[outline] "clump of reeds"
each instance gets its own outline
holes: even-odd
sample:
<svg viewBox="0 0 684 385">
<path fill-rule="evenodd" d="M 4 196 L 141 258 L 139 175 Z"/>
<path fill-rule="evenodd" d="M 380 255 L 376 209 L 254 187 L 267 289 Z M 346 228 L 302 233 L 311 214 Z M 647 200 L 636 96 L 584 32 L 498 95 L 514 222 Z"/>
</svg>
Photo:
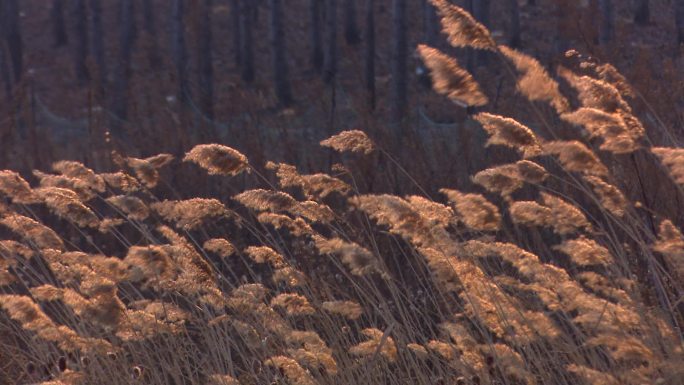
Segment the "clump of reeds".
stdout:
<svg viewBox="0 0 684 385">
<path fill-rule="evenodd" d="M 648 193 L 639 198 L 620 187 L 643 186 L 642 179 L 621 171 L 623 155 L 642 151 L 661 164 L 675 190 L 684 183 L 684 155 L 679 148 L 650 147 L 643 141 L 644 129 L 624 97 L 632 92 L 625 79 L 610 65 L 586 66 L 583 75 L 562 68 L 559 73 L 578 93 L 579 109 L 537 60 L 496 43 L 487 29 L 462 9 L 444 0 L 433 0 L 451 45 L 494 51 L 515 69 L 518 93 L 529 100 L 550 103 L 555 119 L 584 127 L 588 134 L 570 138 L 548 138 L 534 129 L 544 121 L 526 123 L 488 111 L 472 116 L 490 136 L 486 144 L 511 148 L 507 163 L 482 165 L 469 182 L 458 186 L 428 186 L 423 194 L 401 195 L 396 191 L 364 191 L 350 162 L 334 168 L 345 172 L 303 174 L 293 165 L 269 162 L 265 165 L 277 187 L 264 175 L 244 175 L 248 189 L 235 182 L 232 197 L 157 197 L 149 190 L 161 183 L 159 169 L 173 161 L 172 155 L 120 159 L 117 170 L 100 174 L 75 161 L 56 162 L 51 174 L 35 171 L 35 186 L 14 171 L 0 171 L 0 340 L 1 374 L 17 383 L 70 384 L 355 384 L 359 383 L 408 384 L 641 384 L 678 385 L 683 377 L 682 310 L 684 243 L 679 215 L 649 206 Z M 428 46 L 418 48 L 431 73 L 436 92 L 465 106 L 485 106 L 487 99 L 479 85 L 453 58 Z M 216 143 L 195 146 L 184 157 L 218 179 L 260 169 L 237 150 Z M 360 130 L 350 130 L 320 142 L 321 146 L 387 165 L 398 161 Z"/>
</svg>

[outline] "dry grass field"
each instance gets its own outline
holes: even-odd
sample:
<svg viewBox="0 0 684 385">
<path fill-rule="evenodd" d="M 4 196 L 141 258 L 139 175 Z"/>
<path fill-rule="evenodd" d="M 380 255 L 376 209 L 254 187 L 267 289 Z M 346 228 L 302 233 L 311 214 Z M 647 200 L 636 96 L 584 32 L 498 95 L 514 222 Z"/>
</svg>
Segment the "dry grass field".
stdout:
<svg viewBox="0 0 684 385">
<path fill-rule="evenodd" d="M 515 96 L 532 110 L 529 122 L 498 115 L 487 92 L 453 56 L 422 44 L 416 51 L 430 72 L 435 93 L 471 111 L 473 135 L 482 135 L 484 147 L 468 149 L 482 155 L 495 148 L 501 163 L 476 169 L 460 186 L 441 186 L 439 175 L 429 173 L 431 149 L 390 142 L 376 131 L 346 130 L 322 140 L 318 168 L 327 172 L 302 173 L 294 165 L 250 159 L 237 149 L 220 144 L 196 144 L 180 159 L 164 153 L 142 159 L 111 152 L 114 170 L 102 174 L 77 161 L 56 161 L 49 170 L 35 171 L 33 186 L 12 169 L 0 173 L 0 384 L 250 384 L 333 385 L 361 384 L 556 385 L 681 385 L 684 378 L 684 236 L 680 229 L 684 216 L 684 149 L 656 146 L 629 104 L 635 92 L 615 68 L 568 50 L 565 63 L 550 73 L 533 57 L 496 43 L 489 30 L 463 10 L 443 0 L 433 0 L 450 45 L 491 52 L 516 84 Z"/>
</svg>

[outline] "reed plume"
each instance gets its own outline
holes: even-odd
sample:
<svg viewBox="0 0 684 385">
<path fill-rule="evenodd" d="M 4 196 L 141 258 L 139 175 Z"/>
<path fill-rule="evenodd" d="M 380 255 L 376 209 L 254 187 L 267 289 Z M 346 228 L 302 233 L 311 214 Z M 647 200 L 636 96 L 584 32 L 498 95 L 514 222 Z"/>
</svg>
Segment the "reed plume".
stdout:
<svg viewBox="0 0 684 385">
<path fill-rule="evenodd" d="M 483 112 L 474 116 L 474 119 L 480 123 L 490 136 L 486 144 L 487 146 L 492 145 L 503 145 L 517 150 L 525 158 L 535 157 L 541 154 L 541 147 L 538 139 L 532 130 L 511 118 L 505 117 Z"/>
<path fill-rule="evenodd" d="M 278 307 L 283 308 L 288 316 L 295 316 L 312 315 L 316 313 L 316 311 L 310 304 L 306 297 L 293 293 L 282 293 L 272 299 L 270 303 L 272 307 Z"/>
<path fill-rule="evenodd" d="M 602 207 L 609 212 L 617 217 L 623 217 L 625 214 L 630 204 L 619 188 L 606 182 L 602 179 L 596 176 L 590 175 L 586 175 L 582 177 L 590 186 L 598 198 Z"/>
<path fill-rule="evenodd" d="M 244 171 L 249 170 L 250 166 L 246 157 L 238 151 L 230 147 L 218 144 L 203 144 L 193 147 L 185 156 L 183 161 L 196 163 L 211 175 L 215 175 L 234 176 L 239 174 Z"/>
<path fill-rule="evenodd" d="M 0 223 L 15 233 L 23 238 L 31 244 L 41 249 L 49 249 L 64 250 L 64 245 L 58 234 L 48 227 L 30 218 L 17 214 L 11 214 L 0 219 Z"/>
<path fill-rule="evenodd" d="M 600 149 L 618 154 L 630 153 L 636 151 L 639 147 L 638 142 L 639 138 L 632 135 L 624 121 L 619 115 L 605 112 L 601 110 L 594 108 L 583 107 L 575 111 L 562 114 L 561 118 L 573 124 L 585 127 L 588 132 L 590 138 L 602 138 L 602 143 Z"/>
<path fill-rule="evenodd" d="M 0 173 L 0 191 L 14 202 L 20 204 L 30 204 L 38 202 L 39 200 L 34 194 L 28 182 L 21 177 L 18 173 L 8 170 L 2 170 Z"/>
<path fill-rule="evenodd" d="M 569 172 L 576 172 L 590 175 L 603 176 L 608 175 L 608 169 L 592 151 L 585 145 L 578 141 L 553 141 L 544 143 L 543 148 L 544 153 L 548 155 L 557 155 L 562 166 Z"/>
<path fill-rule="evenodd" d="M 246 191 L 237 195 L 233 198 L 240 203 L 249 208 L 256 211 L 263 211 L 280 212 L 290 210 L 297 206 L 297 202 L 293 197 L 286 193 L 279 191 L 272 191 L 260 189 Z"/>
<path fill-rule="evenodd" d="M 600 245 L 594 240 L 584 237 L 579 237 L 581 238 L 566 240 L 561 244 L 553 247 L 558 250 L 567 255 L 571 258 L 571 261 L 579 266 L 609 266 L 615 263 L 614 259 L 608 249 Z"/>
<path fill-rule="evenodd" d="M 460 220 L 470 229 L 478 231 L 495 231 L 499 230 L 501 222 L 501 216 L 497 207 L 490 202 L 480 194 L 467 194 L 456 190 L 448 189 L 441 189 L 440 192 L 447 196 L 448 200 L 453 204 L 455 208 Z"/>
<path fill-rule="evenodd" d="M 223 205 L 220 201 L 213 199 L 194 198 L 189 200 L 173 201 L 165 200 L 165 201 L 151 204 L 151 208 L 164 219 L 175 223 L 178 227 L 188 230 L 196 229 L 212 221 L 217 219 L 231 216 L 232 212 Z"/>
<path fill-rule="evenodd" d="M 514 66 L 521 75 L 517 80 L 517 91 L 532 101 L 543 101 L 551 104 L 559 114 L 569 109 L 569 103 L 565 97 L 560 92 L 558 83 L 550 77 L 548 73 L 539 62 L 534 58 L 509 47 L 501 45 L 497 48 Z"/>
<path fill-rule="evenodd" d="M 339 179 L 323 173 L 304 175 L 300 174 L 294 166 L 288 164 L 268 162 L 266 166 L 268 169 L 275 170 L 279 180 L 281 188 L 297 187 L 302 189 L 307 198 L 313 200 L 319 200 L 325 198 L 331 194 L 336 192 L 345 195 L 351 190 L 351 186 Z"/>
<path fill-rule="evenodd" d="M 667 169 L 675 182 L 681 185 L 684 185 L 684 149 L 660 147 L 651 148 L 651 152 L 656 155 Z"/>
<path fill-rule="evenodd" d="M 350 348 L 349 351 L 352 355 L 369 358 L 378 354 L 379 354 L 390 362 L 395 362 L 398 357 L 398 353 L 397 348 L 393 339 L 382 331 L 376 328 L 367 328 L 361 331 L 363 335 L 369 338 L 369 340 L 361 343 Z"/>
<path fill-rule="evenodd" d="M 418 45 L 418 52 L 426 66 L 430 70 L 434 91 L 447 97 L 453 102 L 464 107 L 471 106 L 482 106 L 488 104 L 488 99 L 481 90 L 479 86 L 472 76 L 467 71 L 460 67 L 458 63 L 455 59 L 444 54 L 438 50 L 424 45 Z"/>
<path fill-rule="evenodd" d="M 355 243 L 344 241 L 338 238 L 328 239 L 317 235 L 314 239 L 316 247 L 320 253 L 338 256 L 345 265 L 349 268 L 351 273 L 358 276 L 362 276 L 373 273 L 378 273 L 385 275 L 383 268 L 375 256 L 365 248 Z"/>
<path fill-rule="evenodd" d="M 276 368 L 282 370 L 285 376 L 292 385 L 315 385 L 316 383 L 311 374 L 299 365 L 294 359 L 284 356 L 274 356 L 265 360 L 265 364 Z"/>
<path fill-rule="evenodd" d="M 132 220 L 143 221 L 150 215 L 150 211 L 147 205 L 139 198 L 132 196 L 122 195 L 108 197 L 106 201 L 111 204 Z"/>
<path fill-rule="evenodd" d="M 126 193 L 131 193 L 139 191 L 141 188 L 140 183 L 133 177 L 123 172 L 119 171 L 114 173 L 106 173 L 100 174 L 108 186 L 114 189 L 120 190 Z"/>
<path fill-rule="evenodd" d="M 134 172 L 137 177 L 146 187 L 151 188 L 155 187 L 159 180 L 159 174 L 158 170 L 168 164 L 174 159 L 172 155 L 168 154 L 159 154 L 148 158 L 140 159 L 132 157 L 126 158 L 126 163 Z"/>
<path fill-rule="evenodd" d="M 676 276 L 680 279 L 684 278 L 684 237 L 679 229 L 669 220 L 664 220 L 660 223 L 657 242 L 653 245 L 653 249 L 665 257 L 667 262 Z"/>
<path fill-rule="evenodd" d="M 495 51 L 496 45 L 488 29 L 474 18 L 466 11 L 459 7 L 452 4 L 445 0 L 430 0 L 430 3 L 435 6 L 441 18 L 443 32 L 448 35 L 449 43 L 455 47 L 469 47 L 479 49 Z"/>
<path fill-rule="evenodd" d="M 320 142 L 320 145 L 324 147 L 329 147 L 340 153 L 346 152 L 361 153 L 367 155 L 373 152 L 375 145 L 372 141 L 363 131 L 357 130 L 347 130 L 333 136 Z"/>
<path fill-rule="evenodd" d="M 363 308 L 357 303 L 353 301 L 326 301 L 322 303 L 322 308 L 327 311 L 331 313 L 340 315 L 348 319 L 352 320 L 356 320 L 362 316 L 363 312 Z"/>
<path fill-rule="evenodd" d="M 59 161 L 52 164 L 52 169 L 57 172 L 67 177 L 74 178 L 80 180 L 91 189 L 100 193 L 105 192 L 105 182 L 103 178 L 92 170 L 88 168 L 80 162 L 72 161 Z"/>
</svg>

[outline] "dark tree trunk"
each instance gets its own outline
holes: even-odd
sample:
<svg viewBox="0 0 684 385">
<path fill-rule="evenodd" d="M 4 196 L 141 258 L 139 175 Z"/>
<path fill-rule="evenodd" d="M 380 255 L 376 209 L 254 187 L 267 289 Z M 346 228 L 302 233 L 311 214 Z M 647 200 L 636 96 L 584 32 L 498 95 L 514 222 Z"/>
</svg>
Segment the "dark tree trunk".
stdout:
<svg viewBox="0 0 684 385">
<path fill-rule="evenodd" d="M 4 89 L 7 99 L 11 99 L 12 95 L 12 81 L 9 66 L 6 59 L 6 55 L 4 49 L 3 51 L 2 46 L 0 43 L 0 75 L 3 81 L 4 85 Z"/>
<path fill-rule="evenodd" d="M 392 5 L 392 37 L 391 70 L 392 79 L 391 88 L 391 119 L 395 124 L 400 122 L 407 116 L 408 100 L 408 79 L 407 60 L 408 52 L 407 29 L 406 0 L 393 0 Z"/>
<path fill-rule="evenodd" d="M 157 32 L 156 20 L 153 1 L 151 0 L 142 0 L 144 29 L 150 40 L 149 56 L 150 66 L 154 69 L 160 69 L 162 65 L 162 61 L 159 50 Z"/>
<path fill-rule="evenodd" d="M 479 22 L 488 27 L 490 26 L 490 0 L 472 0 L 472 5 L 473 15 Z M 476 57 L 475 66 L 482 65 L 486 65 L 488 62 L 488 53 L 485 51 L 477 51 Z"/>
<path fill-rule="evenodd" d="M 522 45 L 521 37 L 520 14 L 520 9 L 519 5 L 518 0 L 509 0 L 511 20 L 508 43 L 510 47 L 514 48 L 518 48 Z"/>
<path fill-rule="evenodd" d="M 128 105 L 128 97 L 130 70 L 135 33 L 133 6 L 133 0 L 120 0 L 119 5 L 119 58 L 117 67 L 115 73 L 116 75 L 114 87 L 115 90 L 113 104 L 113 111 L 118 118 L 127 119 Z"/>
<path fill-rule="evenodd" d="M 323 79 L 325 83 L 331 83 L 335 78 L 337 71 L 337 0 L 326 0 L 325 15 L 325 49 L 324 58 Z"/>
<path fill-rule="evenodd" d="M 374 0 L 366 0 L 366 16 L 365 20 L 366 24 L 365 47 L 365 58 L 364 65 L 365 83 L 368 96 L 370 109 L 374 110 L 376 106 L 375 93 L 376 95 L 375 84 L 375 23 Z"/>
<path fill-rule="evenodd" d="M 64 15 L 64 0 L 53 0 L 50 16 L 51 18 L 53 31 L 54 45 L 58 47 L 68 44 L 68 37 L 65 24 Z"/>
<path fill-rule="evenodd" d="M 86 64 L 88 48 L 87 10 L 85 0 L 72 0 L 73 29 L 74 43 L 73 54 L 75 75 L 79 84 L 84 84 L 91 78 Z"/>
<path fill-rule="evenodd" d="M 251 0 L 241 0 L 240 24 L 242 41 L 241 42 L 241 54 L 242 64 L 241 77 L 244 82 L 249 83 L 253 82 L 255 78 L 253 32 L 253 23 L 255 19 L 255 3 Z"/>
<path fill-rule="evenodd" d="M 634 18 L 635 23 L 642 25 L 647 25 L 650 21 L 650 7 L 649 0 L 637 0 Z M 682 0 L 677 0 L 680 2 Z"/>
<path fill-rule="evenodd" d="M 178 100 L 185 105 L 189 97 L 189 93 L 187 67 L 187 55 L 185 39 L 185 34 L 184 13 L 185 9 L 183 0 L 173 0 L 172 7 L 171 33 L 172 35 L 172 55 L 176 72 L 178 87 Z"/>
<path fill-rule="evenodd" d="M 271 14 L 270 23 L 271 27 L 270 32 L 270 40 L 272 52 L 272 57 L 274 80 L 276 95 L 281 106 L 285 107 L 291 105 L 293 100 L 289 78 L 284 24 L 283 23 L 283 9 L 282 0 L 270 0 L 271 10 Z"/>
<path fill-rule="evenodd" d="M 103 92 L 107 84 L 107 65 L 104 46 L 105 42 L 102 20 L 102 7 L 101 0 L 90 0 L 92 39 L 92 52 L 98 73 L 98 87 L 101 94 Z"/>
<path fill-rule="evenodd" d="M 356 45 L 360 43 L 361 39 L 359 29 L 357 22 L 356 0 L 345 0 L 345 39 L 348 44 L 352 45 Z"/>
<path fill-rule="evenodd" d="M 675 1 L 675 18 L 677 29 L 678 42 L 680 45 L 684 44 L 684 1 Z"/>
<path fill-rule="evenodd" d="M 604 45 L 608 44 L 613 39 L 614 31 L 614 10 L 612 0 L 599 0 L 599 9 L 601 16 L 601 20 L 599 32 L 599 44 Z"/>
<path fill-rule="evenodd" d="M 435 7 L 430 4 L 428 0 L 424 0 L 424 25 L 423 27 L 424 31 L 424 35 L 423 40 L 428 46 L 435 47 L 437 43 L 441 26 Z"/>
<path fill-rule="evenodd" d="M 322 0 L 310 0 L 309 5 L 310 31 L 311 46 L 310 57 L 310 61 L 313 68 L 318 72 L 320 72 L 323 66 L 323 51 L 321 33 L 321 6 Z"/>
<path fill-rule="evenodd" d="M 231 0 L 231 16 L 233 39 L 233 49 L 234 59 L 236 66 L 240 66 L 242 61 L 241 56 L 241 39 L 240 10 L 240 0 Z"/>
<path fill-rule="evenodd" d="M 21 31 L 18 0 L 3 0 L 0 5 L 2 13 L 0 21 L 0 25 L 11 63 L 12 72 L 15 84 L 21 80 L 23 72 L 23 47 Z"/>
<path fill-rule="evenodd" d="M 214 118 L 213 103 L 214 94 L 213 81 L 213 63 L 212 40 L 211 16 L 212 0 L 201 0 L 198 25 L 199 29 L 197 45 L 198 49 L 198 62 L 199 76 L 198 80 L 200 105 L 203 113 L 210 119 Z"/>
</svg>

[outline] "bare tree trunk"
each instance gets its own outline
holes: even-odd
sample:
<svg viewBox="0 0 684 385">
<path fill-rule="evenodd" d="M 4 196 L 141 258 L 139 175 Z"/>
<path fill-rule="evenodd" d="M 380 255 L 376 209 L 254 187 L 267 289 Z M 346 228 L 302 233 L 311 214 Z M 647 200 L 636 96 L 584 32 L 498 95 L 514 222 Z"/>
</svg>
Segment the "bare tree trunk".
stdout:
<svg viewBox="0 0 684 385">
<path fill-rule="evenodd" d="M 241 0 L 240 24 L 242 41 L 240 46 L 241 48 L 242 67 L 241 76 L 243 81 L 247 83 L 253 82 L 255 77 L 254 58 L 253 29 L 253 23 L 255 19 L 255 3 L 251 0 Z"/>
<path fill-rule="evenodd" d="M 285 35 L 285 31 L 283 23 L 283 9 L 282 0 L 270 0 L 271 10 L 271 16 L 270 20 L 271 30 L 270 42 L 271 42 L 273 66 L 274 79 L 276 95 L 282 107 L 286 107 L 292 104 L 293 98 L 289 80 L 289 76 Z"/>
<path fill-rule="evenodd" d="M 424 3 L 424 35 L 423 39 L 426 45 L 433 47 L 436 46 L 438 39 L 441 26 L 435 7 L 430 4 L 428 0 L 424 0 L 423 5 Z"/>
<path fill-rule="evenodd" d="M 391 89 L 391 105 L 390 109 L 392 123 L 399 123 L 406 117 L 408 105 L 408 79 L 407 60 L 408 52 L 407 29 L 406 0 L 393 0 L 392 5 L 392 38 L 391 71 L 392 78 Z"/>
<path fill-rule="evenodd" d="M 480 22 L 484 25 L 488 27 L 490 26 L 490 0 L 472 0 L 473 4 L 472 8 L 473 10 L 473 16 Z M 488 54 L 485 50 L 481 50 L 477 52 L 475 66 L 482 65 L 486 65 L 488 62 Z"/>
<path fill-rule="evenodd" d="M 325 25 L 325 48 L 324 59 L 323 80 L 327 83 L 331 83 L 335 78 L 337 71 L 337 0 L 326 0 Z"/>
<path fill-rule="evenodd" d="M 366 14 L 365 57 L 364 65 L 365 69 L 365 77 L 366 89 L 368 96 L 370 108 L 371 110 L 375 110 L 376 105 L 375 72 L 375 53 L 376 49 L 375 34 L 375 23 L 374 0 L 366 0 Z"/>
<path fill-rule="evenodd" d="M 604 45 L 608 44 L 613 39 L 614 35 L 614 11 L 613 7 L 612 0 L 599 0 L 599 10 L 601 14 L 601 20 L 599 32 L 599 44 Z"/>
<path fill-rule="evenodd" d="M 476 65 L 476 53 L 473 49 L 469 49 L 465 51 L 465 56 L 466 68 L 468 72 L 473 73 L 475 69 Z M 466 0 L 464 7 L 471 15 L 475 16 L 475 0 Z"/>
<path fill-rule="evenodd" d="M 131 61 L 134 41 L 134 25 L 133 20 L 134 16 L 133 9 L 133 0 L 120 0 L 119 5 L 119 59 L 115 74 L 113 109 L 114 114 L 121 119 L 127 119 L 128 115 L 128 96 L 130 72 Z"/>
<path fill-rule="evenodd" d="M 23 72 L 23 45 L 21 31 L 18 0 L 4 0 L 0 5 L 3 7 L 1 16 L 0 25 L 9 56 L 15 83 L 21 80 Z"/>
<path fill-rule="evenodd" d="M 151 45 L 149 49 L 149 54 L 150 66 L 154 69 L 160 69 L 162 65 L 162 61 L 159 50 L 155 13 L 154 8 L 153 0 L 142 0 L 143 12 L 143 19 L 144 25 L 143 27 L 148 36 L 151 41 Z"/>
<path fill-rule="evenodd" d="M 356 45 L 361 42 L 361 38 L 358 25 L 357 23 L 356 0 L 345 0 L 345 39 L 348 44 L 352 45 Z"/>
<path fill-rule="evenodd" d="M 508 43 L 510 47 L 515 48 L 519 48 L 522 42 L 521 39 L 520 13 L 520 9 L 518 0 L 509 0 L 509 4 L 511 17 L 511 23 L 510 27 Z"/>
<path fill-rule="evenodd" d="M 102 94 L 107 84 L 107 64 L 105 55 L 104 40 L 105 42 L 102 20 L 102 7 L 101 0 L 90 0 L 92 39 L 92 52 L 96 66 L 97 64 L 98 77 L 97 75 L 99 92 Z"/>
<path fill-rule="evenodd" d="M 678 1 L 674 3 L 676 8 L 675 11 L 675 18 L 677 29 L 678 42 L 680 45 L 684 44 L 684 1 Z"/>
<path fill-rule="evenodd" d="M 650 21 L 650 7 L 649 0 L 637 0 L 634 18 L 635 23 L 642 25 L 647 25 Z"/>
<path fill-rule="evenodd" d="M 184 15 L 185 9 L 183 0 L 173 0 L 172 9 L 171 31 L 172 37 L 172 54 L 178 80 L 178 92 L 177 99 L 185 105 L 189 97 L 189 90 L 187 68 L 187 54 L 185 40 L 185 32 Z"/>
<path fill-rule="evenodd" d="M 241 43 L 242 39 L 241 36 L 240 13 L 240 0 L 231 0 L 231 17 L 233 36 L 233 49 L 234 59 L 236 66 L 240 66 L 242 61 L 241 56 Z"/>
<path fill-rule="evenodd" d="M 12 96 L 12 79 L 9 66 L 6 59 L 6 55 L 2 44 L 0 44 L 0 75 L 3 81 L 5 93 L 8 100 L 11 100 Z M 0 31 L 0 38 L 2 38 L 2 31 Z"/>
<path fill-rule="evenodd" d="M 82 85 L 90 79 L 90 75 L 86 63 L 88 48 L 88 38 L 87 17 L 85 0 L 72 0 L 72 11 L 74 27 L 74 33 L 71 35 L 75 36 L 73 55 L 75 72 L 78 83 Z"/>
<path fill-rule="evenodd" d="M 213 60 L 212 43 L 213 37 L 211 23 L 211 16 L 212 0 L 201 0 L 198 25 L 199 29 L 197 36 L 198 60 L 199 78 L 198 78 L 200 106 L 203 112 L 209 119 L 213 119 L 214 115 L 213 106 L 214 91 L 213 84 Z"/>
<path fill-rule="evenodd" d="M 52 23 L 53 30 L 54 44 L 57 47 L 63 46 L 68 44 L 68 37 L 65 24 L 64 15 L 64 0 L 53 0 L 52 6 L 50 14 Z"/>
<path fill-rule="evenodd" d="M 323 65 L 323 51 L 321 33 L 321 5 L 323 0 L 309 0 L 310 38 L 310 63 L 316 72 L 321 72 Z"/>
</svg>

